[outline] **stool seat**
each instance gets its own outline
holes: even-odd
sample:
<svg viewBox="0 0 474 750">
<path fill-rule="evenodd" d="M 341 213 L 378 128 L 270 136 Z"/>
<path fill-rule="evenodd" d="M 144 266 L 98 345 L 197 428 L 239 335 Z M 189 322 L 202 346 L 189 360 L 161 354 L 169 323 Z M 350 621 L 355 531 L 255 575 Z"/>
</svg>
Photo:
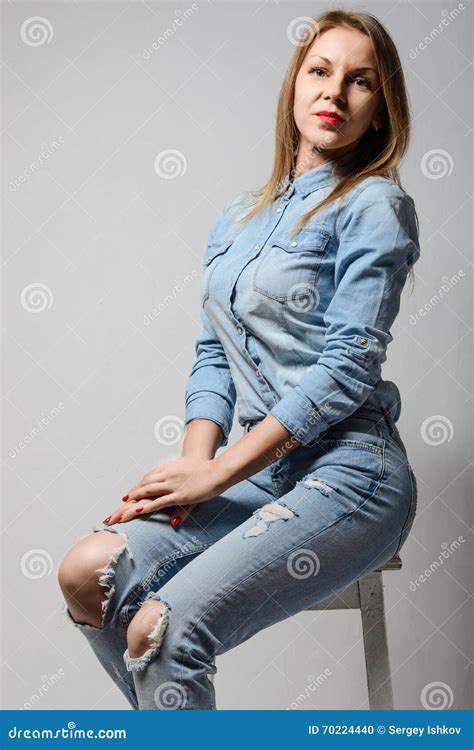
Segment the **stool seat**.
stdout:
<svg viewBox="0 0 474 750">
<path fill-rule="evenodd" d="M 400 556 L 396 554 L 389 560 L 351 584 L 340 592 L 330 596 L 305 609 L 309 610 L 327 610 L 358 609 L 361 613 L 369 702 L 370 710 L 393 710 L 393 699 L 384 605 L 382 572 L 401 569 L 402 563 Z"/>
</svg>

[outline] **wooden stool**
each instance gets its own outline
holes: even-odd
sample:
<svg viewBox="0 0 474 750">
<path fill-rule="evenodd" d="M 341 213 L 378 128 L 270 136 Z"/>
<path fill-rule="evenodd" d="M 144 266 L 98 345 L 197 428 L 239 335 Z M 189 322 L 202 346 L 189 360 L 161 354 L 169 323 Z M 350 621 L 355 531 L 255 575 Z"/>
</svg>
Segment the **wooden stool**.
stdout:
<svg viewBox="0 0 474 750">
<path fill-rule="evenodd" d="M 358 609 L 361 613 L 370 710 L 393 710 L 393 699 L 384 605 L 382 571 L 398 570 L 403 566 L 399 555 L 395 555 L 392 559 L 360 579 L 356 581 L 335 596 L 331 596 L 306 609 L 310 610 L 347 609 Z"/>
</svg>

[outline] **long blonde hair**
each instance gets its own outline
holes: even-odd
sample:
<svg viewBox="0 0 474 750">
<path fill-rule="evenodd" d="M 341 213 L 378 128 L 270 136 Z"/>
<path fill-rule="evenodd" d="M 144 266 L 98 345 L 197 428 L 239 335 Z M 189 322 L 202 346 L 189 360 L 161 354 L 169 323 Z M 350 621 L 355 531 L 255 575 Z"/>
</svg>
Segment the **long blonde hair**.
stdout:
<svg viewBox="0 0 474 750">
<path fill-rule="evenodd" d="M 338 27 L 356 29 L 370 38 L 374 48 L 381 85 L 383 126 L 376 131 L 370 126 L 360 138 L 357 149 L 336 160 L 333 173 L 338 179 L 332 190 L 318 205 L 307 212 L 295 223 L 294 230 L 299 231 L 304 224 L 318 212 L 335 200 L 340 199 L 366 178 L 373 175 L 388 177 L 402 188 L 397 167 L 407 151 L 410 135 L 410 114 L 405 82 L 400 59 L 393 40 L 381 22 L 370 13 L 339 10 L 329 10 L 312 19 L 312 25 L 308 22 L 304 39 L 299 41 L 285 74 L 278 100 L 273 174 L 262 188 L 249 192 L 258 201 L 240 220 L 246 222 L 263 209 L 268 208 L 287 186 L 289 181 L 296 173 L 296 158 L 300 135 L 293 116 L 293 106 L 296 78 L 308 48 L 317 35 L 328 29 Z M 413 269 L 409 269 L 413 283 L 414 279 Z M 416 223 L 419 230 L 419 221 L 415 210 Z"/>
</svg>

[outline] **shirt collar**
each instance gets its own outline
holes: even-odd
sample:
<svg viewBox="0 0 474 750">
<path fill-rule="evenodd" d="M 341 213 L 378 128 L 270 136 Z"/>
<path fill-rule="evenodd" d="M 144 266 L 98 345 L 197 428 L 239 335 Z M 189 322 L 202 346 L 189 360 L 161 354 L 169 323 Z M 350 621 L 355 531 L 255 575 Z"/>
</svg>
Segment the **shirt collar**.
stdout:
<svg viewBox="0 0 474 750">
<path fill-rule="evenodd" d="M 294 186 L 295 191 L 304 198 L 312 192 L 327 186 L 336 181 L 335 176 L 331 173 L 337 160 L 333 159 L 322 163 L 301 175 L 289 183 L 289 189 Z"/>
</svg>

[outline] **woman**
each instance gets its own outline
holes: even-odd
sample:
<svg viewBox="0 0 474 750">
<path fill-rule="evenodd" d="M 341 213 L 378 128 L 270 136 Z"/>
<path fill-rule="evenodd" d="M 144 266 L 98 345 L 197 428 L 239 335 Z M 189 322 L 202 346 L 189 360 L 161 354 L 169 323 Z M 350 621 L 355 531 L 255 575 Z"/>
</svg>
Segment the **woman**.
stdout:
<svg viewBox="0 0 474 750">
<path fill-rule="evenodd" d="M 400 187 L 397 167 L 408 146 L 409 113 L 402 71 L 394 44 L 379 21 L 369 14 L 331 11 L 319 16 L 296 48 L 279 96 L 274 173 L 264 189 L 226 204 L 213 225 L 204 258 L 201 302 L 202 331 L 196 342 L 196 359 L 186 389 L 185 439 L 180 459 L 160 462 L 124 496 L 122 505 L 67 553 L 60 567 L 59 581 L 66 600 L 66 618 L 83 632 L 98 658 L 135 709 L 215 709 L 214 659 L 259 631 L 318 602 L 383 564 L 401 548 L 413 524 L 417 498 L 416 481 L 395 423 L 400 415 L 400 394 L 395 384 L 380 377 L 406 277 L 419 256 L 418 225 L 413 199 Z M 218 447 L 226 447 L 236 403 L 244 435 L 215 458 Z"/>
</svg>

